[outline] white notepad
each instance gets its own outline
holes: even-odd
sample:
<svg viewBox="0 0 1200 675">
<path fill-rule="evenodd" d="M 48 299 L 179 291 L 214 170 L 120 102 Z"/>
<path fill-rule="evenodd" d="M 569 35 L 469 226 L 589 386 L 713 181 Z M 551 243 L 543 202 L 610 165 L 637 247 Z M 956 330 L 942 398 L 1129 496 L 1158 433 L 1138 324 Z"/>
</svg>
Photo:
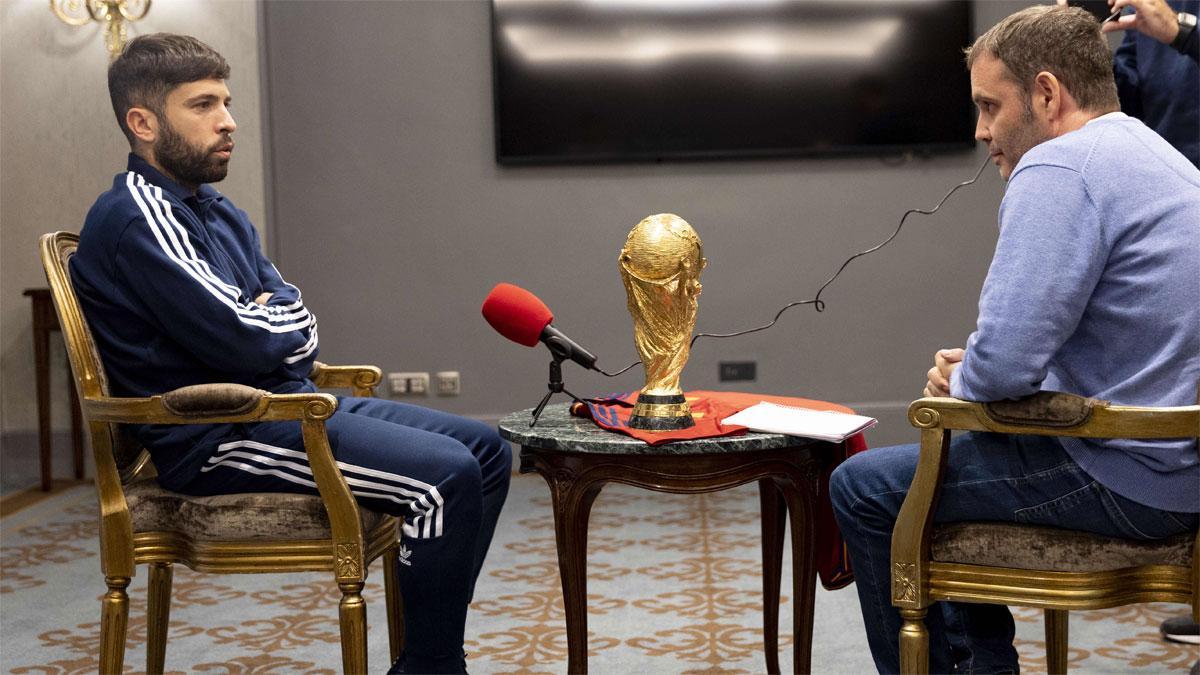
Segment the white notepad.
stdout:
<svg viewBox="0 0 1200 675">
<path fill-rule="evenodd" d="M 784 434 L 834 442 L 838 442 L 876 425 L 878 420 L 870 417 L 834 411 L 825 411 L 781 405 L 764 401 L 723 419 L 721 423 L 743 426 L 755 431 Z"/>
</svg>

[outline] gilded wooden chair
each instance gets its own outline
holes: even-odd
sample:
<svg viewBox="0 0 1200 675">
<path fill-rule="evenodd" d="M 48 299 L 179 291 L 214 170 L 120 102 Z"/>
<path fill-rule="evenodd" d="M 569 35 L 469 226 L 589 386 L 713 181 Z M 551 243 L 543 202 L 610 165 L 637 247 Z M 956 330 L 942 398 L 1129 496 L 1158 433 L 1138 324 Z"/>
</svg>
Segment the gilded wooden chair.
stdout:
<svg viewBox="0 0 1200 675">
<path fill-rule="evenodd" d="M 339 607 L 343 669 L 348 673 L 366 672 L 366 606 L 361 593 L 369 563 L 383 556 L 390 650 L 394 661 L 403 643 L 402 606 L 396 583 L 399 519 L 359 508 L 331 453 L 324 423 L 336 410 L 337 398 L 325 393 L 275 394 L 236 384 L 197 385 L 146 398 L 112 398 L 102 363 L 68 276 L 68 263 L 78 244 L 78 235 L 62 231 L 41 236 L 41 255 L 62 329 L 84 417 L 90 431 L 100 508 L 101 565 L 108 590 L 102 601 L 100 672 L 122 672 L 129 605 L 126 590 L 138 564 L 149 565 L 147 671 L 163 673 L 174 562 L 202 572 L 239 573 L 330 571 L 342 594 Z M 166 491 L 157 485 L 148 455 L 122 428 L 129 423 L 179 424 L 240 423 L 297 420 L 320 495 L 265 493 L 193 497 Z M 359 396 L 371 396 L 382 375 L 374 366 L 328 366 L 318 363 L 311 377 L 318 386 L 349 389 Z"/>
<path fill-rule="evenodd" d="M 951 430 L 1104 438 L 1200 438 L 1200 405 L 1170 408 L 1120 406 L 1068 394 L 1043 392 L 1026 399 L 982 404 L 941 397 L 921 398 L 910 405 L 908 417 L 921 434 L 919 464 L 894 530 L 892 544 L 892 601 L 903 617 L 899 639 L 902 674 L 928 673 L 929 639 L 923 620 L 931 603 L 942 600 L 1035 607 L 1044 609 L 1048 672 L 1058 674 L 1067 672 L 1068 612 L 1156 601 L 1191 603 L 1193 618 L 1200 620 L 1200 531 L 1153 542 L 1118 539 L 1063 529 L 1004 523 L 957 523 L 934 526 L 933 520 L 948 452 Z"/>
</svg>

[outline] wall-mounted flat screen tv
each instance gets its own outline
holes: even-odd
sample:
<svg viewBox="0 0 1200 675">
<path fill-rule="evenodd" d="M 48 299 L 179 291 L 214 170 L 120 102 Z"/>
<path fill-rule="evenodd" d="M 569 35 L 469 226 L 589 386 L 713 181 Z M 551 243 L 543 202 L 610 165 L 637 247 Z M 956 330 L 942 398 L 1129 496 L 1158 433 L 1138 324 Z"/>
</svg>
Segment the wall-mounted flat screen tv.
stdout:
<svg viewBox="0 0 1200 675">
<path fill-rule="evenodd" d="M 972 4 L 964 0 L 492 0 L 492 23 L 496 157 L 503 164 L 780 156 L 840 153 L 928 152 L 972 147 L 973 114 L 962 50 L 972 40 Z"/>
</svg>

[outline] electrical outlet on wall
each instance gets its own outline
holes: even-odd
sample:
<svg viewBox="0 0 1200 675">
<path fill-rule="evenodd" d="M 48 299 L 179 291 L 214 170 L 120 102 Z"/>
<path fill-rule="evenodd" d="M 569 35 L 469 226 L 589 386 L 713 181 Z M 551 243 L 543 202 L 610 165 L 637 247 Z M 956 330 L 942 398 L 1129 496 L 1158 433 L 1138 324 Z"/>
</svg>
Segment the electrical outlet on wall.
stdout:
<svg viewBox="0 0 1200 675">
<path fill-rule="evenodd" d="M 460 373 L 457 371 L 440 371 L 435 374 L 435 389 L 438 396 L 458 396 L 461 392 L 461 386 Z"/>
<path fill-rule="evenodd" d="M 756 361 L 739 361 L 735 362 L 727 361 L 721 361 L 719 364 L 719 381 L 752 381 L 756 380 Z"/>
<path fill-rule="evenodd" d="M 430 380 L 429 373 L 422 373 L 415 373 L 412 377 L 408 378 L 408 392 L 412 395 L 428 395 L 430 384 Z"/>
<path fill-rule="evenodd" d="M 388 374 L 389 388 L 393 396 L 423 396 L 428 394 L 430 383 L 430 377 L 428 372 L 393 372 Z"/>
</svg>

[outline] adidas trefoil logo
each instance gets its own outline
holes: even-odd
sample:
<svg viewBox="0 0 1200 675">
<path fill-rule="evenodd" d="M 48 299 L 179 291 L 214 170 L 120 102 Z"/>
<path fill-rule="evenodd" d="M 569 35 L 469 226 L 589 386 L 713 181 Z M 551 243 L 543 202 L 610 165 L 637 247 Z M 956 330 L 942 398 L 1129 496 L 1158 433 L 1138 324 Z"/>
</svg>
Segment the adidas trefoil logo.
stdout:
<svg viewBox="0 0 1200 675">
<path fill-rule="evenodd" d="M 412 554 L 412 551 L 408 549 L 404 544 L 401 544 L 398 550 L 398 562 L 407 566 L 411 566 L 410 558 Z"/>
</svg>

